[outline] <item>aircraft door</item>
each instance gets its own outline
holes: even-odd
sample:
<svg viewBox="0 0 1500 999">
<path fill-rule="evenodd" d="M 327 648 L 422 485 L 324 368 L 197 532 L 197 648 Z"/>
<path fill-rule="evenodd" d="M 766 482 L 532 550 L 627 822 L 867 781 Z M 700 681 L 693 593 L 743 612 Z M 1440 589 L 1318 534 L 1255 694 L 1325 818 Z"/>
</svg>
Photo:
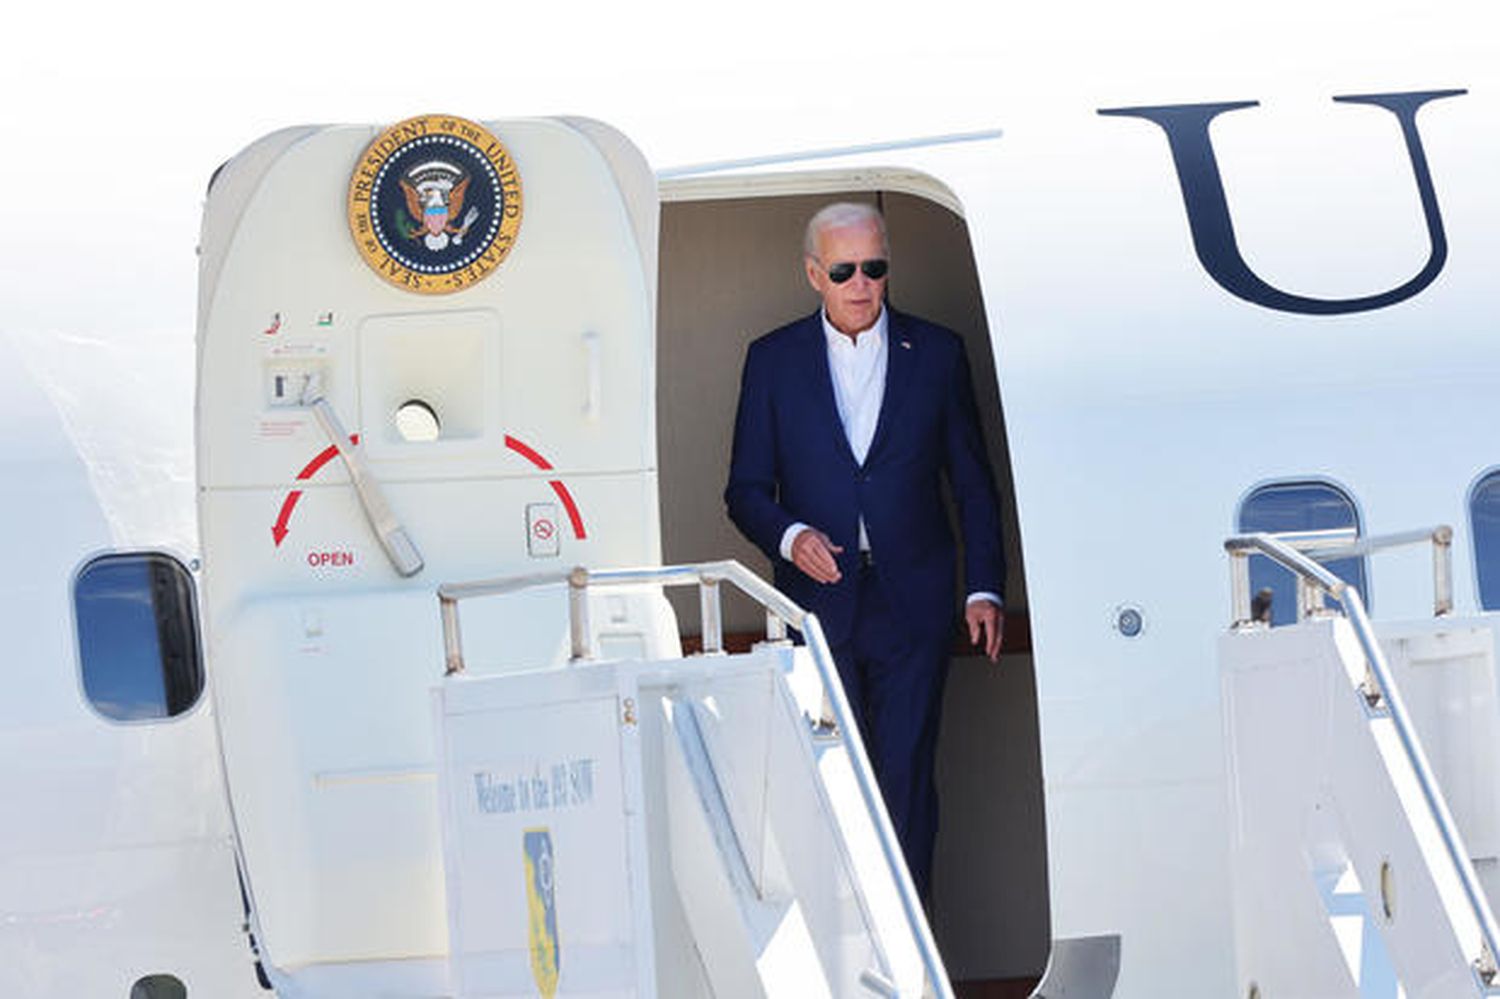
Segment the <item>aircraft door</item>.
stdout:
<svg viewBox="0 0 1500 999">
<path fill-rule="evenodd" d="M 563 119 L 480 123 L 430 114 L 387 128 L 294 129 L 268 136 L 223 167 L 208 194 L 201 251 L 197 441 L 206 641 L 233 811 L 262 944 L 272 976 L 296 976 L 305 987 L 337 968 L 406 967 L 413 990 L 437 986 L 448 946 L 428 692 L 444 669 L 435 587 L 444 582 L 589 566 L 659 562 L 654 414 L 655 180 L 635 149 L 601 124 Z M 465 647 L 476 671 L 554 665 L 567 656 L 566 603 L 545 591 L 465 617 Z M 659 596 L 644 594 L 605 607 L 603 643 L 651 654 L 677 654 L 675 623 Z"/>
</svg>

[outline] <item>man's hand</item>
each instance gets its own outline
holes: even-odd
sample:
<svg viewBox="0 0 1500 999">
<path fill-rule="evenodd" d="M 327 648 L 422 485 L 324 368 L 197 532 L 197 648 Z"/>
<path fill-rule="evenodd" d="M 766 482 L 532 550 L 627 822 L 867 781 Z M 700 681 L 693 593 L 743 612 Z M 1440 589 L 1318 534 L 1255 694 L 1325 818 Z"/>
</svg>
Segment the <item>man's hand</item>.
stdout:
<svg viewBox="0 0 1500 999">
<path fill-rule="evenodd" d="M 834 556 L 844 550 L 841 546 L 836 545 L 822 532 L 812 528 L 804 528 L 794 539 L 791 546 L 792 560 L 799 569 L 817 582 L 828 584 L 838 582 L 842 577 Z"/>
<path fill-rule="evenodd" d="M 1004 614 L 1000 606 L 988 599 L 977 599 L 967 604 L 965 615 L 972 644 L 982 649 L 991 662 L 996 662 L 1001 648 L 1004 620 Z"/>
</svg>

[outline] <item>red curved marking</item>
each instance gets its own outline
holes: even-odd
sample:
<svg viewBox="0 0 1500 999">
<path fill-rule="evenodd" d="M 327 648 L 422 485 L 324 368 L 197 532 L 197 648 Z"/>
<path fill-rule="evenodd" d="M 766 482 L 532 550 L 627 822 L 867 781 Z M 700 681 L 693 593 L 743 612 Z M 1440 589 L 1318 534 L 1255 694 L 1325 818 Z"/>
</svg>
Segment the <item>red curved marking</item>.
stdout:
<svg viewBox="0 0 1500 999">
<path fill-rule="evenodd" d="M 310 461 L 295 477 L 299 480 L 305 480 L 309 479 L 338 454 L 338 448 L 331 444 Z M 359 441 L 359 434 L 354 434 L 350 436 L 351 443 L 357 445 Z"/>
<path fill-rule="evenodd" d="M 273 526 L 272 531 L 275 546 L 278 548 L 289 532 L 287 526 L 290 517 L 302 494 L 301 490 L 292 490 L 288 494 L 281 508 L 277 521 Z"/>
<path fill-rule="evenodd" d="M 575 501 L 564 483 L 560 480 L 551 480 L 549 483 L 567 512 L 570 520 L 575 538 L 582 541 L 587 537 L 582 517 Z M 505 445 L 525 458 L 539 470 L 552 470 L 553 466 L 533 448 L 510 435 L 506 435 L 504 439 Z"/>
<path fill-rule="evenodd" d="M 544 470 L 550 470 L 554 467 L 536 451 L 524 443 L 506 434 L 505 445 L 520 454 L 538 468 Z"/>
<path fill-rule="evenodd" d="M 569 516 L 576 540 L 584 540 L 586 535 L 581 515 L 571 494 L 563 482 L 559 480 L 552 480 L 549 484 L 557 495 Z"/>
<path fill-rule="evenodd" d="M 291 490 L 288 494 L 283 503 L 277 520 L 272 528 L 274 544 L 279 547 L 289 532 L 288 521 L 302 494 L 300 490 Z M 304 481 L 309 479 L 338 454 L 338 447 L 329 445 L 306 465 L 296 476 L 297 481 Z M 359 441 L 359 434 L 352 434 L 350 438 L 351 443 L 357 445 Z"/>
<path fill-rule="evenodd" d="M 338 448 L 334 445 L 329 445 L 325 450 L 321 452 L 300 471 L 296 477 L 298 481 L 309 479 L 329 461 L 333 459 L 338 453 Z"/>
</svg>

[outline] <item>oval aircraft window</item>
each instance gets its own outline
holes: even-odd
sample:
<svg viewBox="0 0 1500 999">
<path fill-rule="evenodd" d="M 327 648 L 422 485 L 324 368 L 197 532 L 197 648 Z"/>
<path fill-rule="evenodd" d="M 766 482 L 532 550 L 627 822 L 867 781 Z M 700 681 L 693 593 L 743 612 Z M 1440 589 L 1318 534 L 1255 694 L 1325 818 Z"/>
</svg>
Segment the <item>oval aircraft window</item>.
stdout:
<svg viewBox="0 0 1500 999">
<path fill-rule="evenodd" d="M 395 422 L 397 430 L 403 440 L 409 442 L 428 442 L 438 439 L 441 427 L 440 422 L 434 410 L 427 403 L 414 399 L 405 402 L 398 407 L 395 416 Z"/>
<path fill-rule="evenodd" d="M 74 582 L 75 614 L 83 691 L 94 708 L 106 718 L 118 721 L 138 721 L 167 718 L 184 713 L 196 704 L 204 686 L 192 577 L 178 561 L 161 553 L 100 556 L 85 565 Z"/>
<path fill-rule="evenodd" d="M 132 987 L 128 999 L 187 999 L 188 993 L 183 983 L 176 976 L 156 974 L 138 980 Z"/>
<path fill-rule="evenodd" d="M 1500 609 L 1500 471 L 1492 471 L 1484 476 L 1472 489 L 1469 502 L 1480 605 L 1485 610 Z"/>
<path fill-rule="evenodd" d="M 1355 503 L 1343 490 L 1326 483 L 1305 481 L 1269 484 L 1254 490 L 1242 503 L 1239 514 L 1239 529 L 1241 533 L 1260 532 L 1278 533 L 1353 528 L 1357 537 L 1361 533 Z M 1294 578 L 1290 572 L 1260 554 L 1250 558 L 1251 593 L 1261 593 L 1269 589 L 1271 623 L 1278 626 L 1295 622 L 1297 618 Z M 1366 582 L 1365 559 L 1355 557 L 1323 561 L 1326 567 L 1358 590 L 1368 610 L 1372 603 Z"/>
</svg>

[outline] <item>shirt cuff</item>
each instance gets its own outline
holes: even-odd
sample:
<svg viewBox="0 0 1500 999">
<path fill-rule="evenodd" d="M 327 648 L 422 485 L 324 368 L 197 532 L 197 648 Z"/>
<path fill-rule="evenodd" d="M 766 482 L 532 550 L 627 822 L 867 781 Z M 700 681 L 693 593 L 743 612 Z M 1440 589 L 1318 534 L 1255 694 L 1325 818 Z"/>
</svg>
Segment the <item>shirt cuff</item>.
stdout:
<svg viewBox="0 0 1500 999">
<path fill-rule="evenodd" d="M 966 606 L 981 600 L 987 600 L 994 603 L 1003 610 L 1004 606 L 1002 598 L 997 594 L 987 591 L 977 591 L 968 595 L 966 602 Z"/>
<path fill-rule="evenodd" d="M 798 522 L 789 526 L 783 534 L 780 542 L 779 551 L 782 558 L 789 562 L 793 561 L 792 550 L 792 544 L 798 534 L 809 526 L 804 523 Z"/>
</svg>

